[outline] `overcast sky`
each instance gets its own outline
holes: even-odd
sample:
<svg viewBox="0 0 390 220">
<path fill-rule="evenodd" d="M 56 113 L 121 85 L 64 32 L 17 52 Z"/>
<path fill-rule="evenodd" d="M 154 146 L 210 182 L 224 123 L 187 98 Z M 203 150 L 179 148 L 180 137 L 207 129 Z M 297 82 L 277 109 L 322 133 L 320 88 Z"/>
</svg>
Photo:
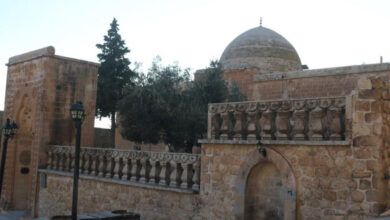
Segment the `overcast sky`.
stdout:
<svg viewBox="0 0 390 220">
<path fill-rule="evenodd" d="M 51 45 L 55 47 L 56 54 L 81 59 L 97 62 L 97 52 L 96 43 L 102 43 L 113 17 L 117 17 L 120 27 L 120 33 L 131 50 L 129 57 L 131 61 L 141 62 L 145 72 L 155 56 L 160 55 L 166 65 L 177 61 L 180 66 L 194 70 L 206 67 L 211 59 L 218 59 L 227 45 L 237 36 L 243 32 L 259 25 L 259 17 L 263 16 L 263 26 L 274 30 L 286 38 L 296 49 L 303 64 L 307 64 L 310 69 L 377 63 L 382 55 L 384 62 L 390 62 L 390 0 L 328 0 L 324 1 L 302 0 L 252 0 L 192 0 L 158 0 L 154 1 L 142 0 L 105 0 L 84 0 L 80 1 L 72 0 L 0 0 L 0 109 L 4 109 L 4 100 L 7 69 L 5 65 L 9 57 Z"/>
</svg>

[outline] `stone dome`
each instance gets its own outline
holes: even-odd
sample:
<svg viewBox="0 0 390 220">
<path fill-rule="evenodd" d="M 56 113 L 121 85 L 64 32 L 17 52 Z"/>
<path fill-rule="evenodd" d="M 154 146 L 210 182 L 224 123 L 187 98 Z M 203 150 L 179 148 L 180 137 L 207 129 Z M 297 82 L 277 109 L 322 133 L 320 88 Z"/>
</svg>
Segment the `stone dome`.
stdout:
<svg viewBox="0 0 390 220">
<path fill-rule="evenodd" d="M 282 36 L 274 31 L 264 27 L 259 26 L 243 33 L 234 39 L 227 47 L 224 51 L 220 59 L 220 61 L 224 70 L 240 70 L 248 68 L 258 68 L 261 74 L 262 73 L 283 72 L 288 71 L 301 70 L 301 61 L 294 47 Z"/>
</svg>

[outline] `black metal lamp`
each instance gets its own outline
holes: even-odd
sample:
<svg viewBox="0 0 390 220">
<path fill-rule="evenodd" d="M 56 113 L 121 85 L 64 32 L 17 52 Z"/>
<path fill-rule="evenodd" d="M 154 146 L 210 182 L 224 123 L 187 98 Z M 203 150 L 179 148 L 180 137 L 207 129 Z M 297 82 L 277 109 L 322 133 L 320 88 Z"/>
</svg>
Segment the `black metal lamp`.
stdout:
<svg viewBox="0 0 390 220">
<path fill-rule="evenodd" d="M 16 123 L 13 121 L 11 125 L 11 129 L 12 129 L 11 133 L 11 137 L 14 137 L 12 136 L 16 135 L 17 131 L 18 131 L 18 127 Z"/>
<path fill-rule="evenodd" d="M 73 220 L 77 220 L 77 213 L 78 191 L 78 185 L 79 173 L 80 157 L 80 153 L 81 131 L 81 125 L 86 115 L 85 116 L 85 111 L 83 107 L 83 103 L 79 100 L 77 103 L 72 106 L 70 110 L 71 116 L 74 122 L 75 122 L 76 132 L 76 136 L 75 157 L 75 164 L 74 168 L 73 185 L 72 209 L 72 218 Z"/>
<path fill-rule="evenodd" d="M 80 101 L 77 102 L 77 103 L 72 106 L 70 110 L 72 119 L 75 121 L 83 121 L 85 117 L 85 111 L 83 107 L 83 103 Z"/>
<path fill-rule="evenodd" d="M 262 157 L 266 157 L 267 156 L 267 152 L 265 148 L 264 148 L 262 143 L 260 142 L 262 141 L 258 141 L 257 146 L 258 152 L 264 156 Z"/>
<path fill-rule="evenodd" d="M 6 124 L 3 125 L 2 130 L 5 137 L 8 138 L 13 136 L 13 131 L 12 126 L 10 122 L 10 119 L 8 118 L 7 117 Z"/>
</svg>

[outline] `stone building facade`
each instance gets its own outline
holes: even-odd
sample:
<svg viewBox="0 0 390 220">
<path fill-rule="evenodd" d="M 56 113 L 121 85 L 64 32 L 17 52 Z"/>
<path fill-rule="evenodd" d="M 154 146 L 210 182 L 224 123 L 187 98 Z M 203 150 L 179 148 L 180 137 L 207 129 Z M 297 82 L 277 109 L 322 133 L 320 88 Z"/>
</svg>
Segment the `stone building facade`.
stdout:
<svg viewBox="0 0 390 220">
<path fill-rule="evenodd" d="M 10 118 L 16 121 L 19 127 L 18 134 L 9 142 L 7 154 L 2 197 L 10 203 L 9 209 L 26 210 L 30 213 L 34 213 L 38 197 L 37 190 L 37 183 L 38 177 L 37 172 L 39 167 L 45 166 L 47 160 L 45 147 L 50 144 L 73 145 L 75 129 L 69 113 L 71 105 L 79 100 L 83 100 L 87 116 L 83 124 L 84 128 L 93 128 L 95 111 L 97 74 L 99 64 L 55 55 L 55 47 L 48 47 L 9 58 L 8 67 L 5 106 L 3 118 Z M 94 136 L 93 129 L 83 129 L 82 146 L 92 146 Z"/>
<path fill-rule="evenodd" d="M 202 145 L 200 154 L 173 153 L 142 150 L 82 148 L 80 173 L 79 212 L 88 213 L 122 209 L 141 214 L 141 219 L 333 219 L 365 219 L 378 216 L 390 208 L 389 182 L 390 144 L 389 114 L 390 110 L 390 63 L 385 63 L 311 70 L 302 70 L 298 54 L 289 42 L 274 31 L 261 27 L 257 27 L 237 37 L 227 48 L 221 57 L 226 79 L 237 81 L 249 98 L 249 102 L 209 104 L 207 140 L 199 140 Z M 74 160 L 74 149 L 62 143 L 45 147 L 45 158 L 34 179 L 37 192 L 33 203 L 35 215 L 46 216 L 70 214 L 71 201 L 72 167 Z"/>
</svg>

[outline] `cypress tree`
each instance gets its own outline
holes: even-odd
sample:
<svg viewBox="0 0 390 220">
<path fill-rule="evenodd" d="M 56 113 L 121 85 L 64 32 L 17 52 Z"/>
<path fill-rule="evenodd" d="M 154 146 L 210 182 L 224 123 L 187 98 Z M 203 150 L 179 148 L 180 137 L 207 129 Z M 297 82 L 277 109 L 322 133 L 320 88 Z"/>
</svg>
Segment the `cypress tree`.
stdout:
<svg viewBox="0 0 390 220">
<path fill-rule="evenodd" d="M 110 117 L 111 121 L 111 141 L 112 147 L 115 147 L 116 114 L 119 101 L 124 97 L 124 87 L 134 86 L 134 80 L 137 74 L 129 68 L 130 63 L 131 63 L 129 59 L 124 56 L 131 51 L 126 46 L 119 33 L 119 26 L 116 19 L 114 18 L 107 33 L 104 37 L 104 43 L 95 45 L 102 51 L 97 55 L 101 65 L 98 72 L 98 89 L 97 94 L 96 115 L 99 117 Z"/>
</svg>

